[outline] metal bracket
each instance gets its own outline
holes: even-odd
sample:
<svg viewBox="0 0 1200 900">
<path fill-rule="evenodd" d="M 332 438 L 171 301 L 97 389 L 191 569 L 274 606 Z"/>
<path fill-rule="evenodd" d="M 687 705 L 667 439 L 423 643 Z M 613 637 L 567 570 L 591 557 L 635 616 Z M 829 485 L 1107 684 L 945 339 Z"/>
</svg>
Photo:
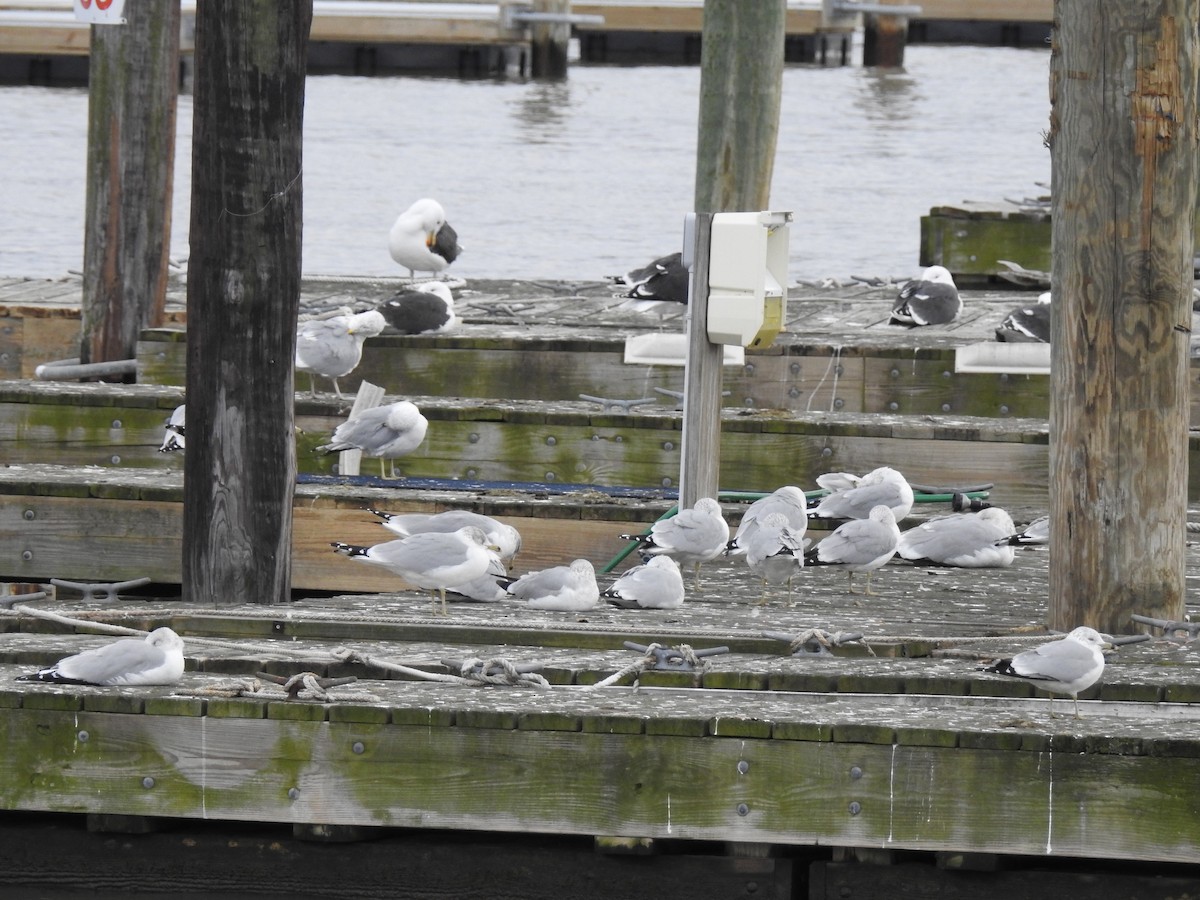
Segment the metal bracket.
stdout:
<svg viewBox="0 0 1200 900">
<path fill-rule="evenodd" d="M 83 583 L 51 578 L 50 583 L 57 587 L 74 589 L 83 592 L 83 600 L 92 600 L 100 596 L 106 600 L 116 600 L 120 591 L 144 586 L 152 583 L 152 579 L 148 577 L 142 577 L 133 580 L 115 583 Z"/>
<path fill-rule="evenodd" d="M 654 670 L 685 671 L 695 671 L 701 668 L 692 661 L 697 661 L 706 657 L 730 653 L 729 647 L 723 646 L 697 650 L 665 647 L 657 645 L 644 646 L 631 641 L 623 641 L 623 647 L 636 651 L 648 656 L 653 656 L 655 660 Z"/>
</svg>

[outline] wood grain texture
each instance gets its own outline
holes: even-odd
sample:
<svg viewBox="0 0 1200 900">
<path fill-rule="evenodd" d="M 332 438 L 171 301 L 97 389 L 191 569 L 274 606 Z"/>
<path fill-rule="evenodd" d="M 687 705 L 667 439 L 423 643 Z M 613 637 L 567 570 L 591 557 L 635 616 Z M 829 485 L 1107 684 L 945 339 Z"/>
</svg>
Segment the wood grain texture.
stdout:
<svg viewBox="0 0 1200 900">
<path fill-rule="evenodd" d="M 1112 3 L 1086 11 L 1066 2 L 1057 6 L 1059 22 L 1051 55 L 1053 276 L 1054 284 L 1050 471 L 1052 532 L 1051 622 L 1062 629 L 1086 623 L 1111 632 L 1127 626 L 1131 612 L 1174 619 L 1184 614 L 1183 557 L 1187 478 L 1187 371 L 1196 188 L 1197 11 L 1193 3 L 1165 1 L 1150 4 Z"/>
</svg>

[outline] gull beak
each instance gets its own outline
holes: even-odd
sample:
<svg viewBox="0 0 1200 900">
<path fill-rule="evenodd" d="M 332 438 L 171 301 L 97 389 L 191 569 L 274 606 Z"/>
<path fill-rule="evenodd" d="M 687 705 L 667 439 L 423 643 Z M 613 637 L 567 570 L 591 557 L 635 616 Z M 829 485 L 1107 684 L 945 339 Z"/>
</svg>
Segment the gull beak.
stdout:
<svg viewBox="0 0 1200 900">
<path fill-rule="evenodd" d="M 427 248 L 432 248 L 436 240 L 436 231 L 427 231 L 426 233 L 425 244 Z"/>
</svg>

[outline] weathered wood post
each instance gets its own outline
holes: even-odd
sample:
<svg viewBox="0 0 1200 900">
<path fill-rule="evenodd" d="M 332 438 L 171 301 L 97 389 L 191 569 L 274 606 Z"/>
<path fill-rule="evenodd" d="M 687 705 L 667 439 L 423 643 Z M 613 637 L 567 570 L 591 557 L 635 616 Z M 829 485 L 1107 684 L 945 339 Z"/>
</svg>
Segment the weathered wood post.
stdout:
<svg viewBox="0 0 1200 900">
<path fill-rule="evenodd" d="M 184 599 L 201 604 L 286 602 L 290 593 L 292 498 L 295 479 L 293 367 L 301 269 L 302 201 L 302 129 L 307 45 L 312 13 L 312 1 L 281 4 L 268 0 L 207 0 L 197 5 L 190 247 L 188 282 L 187 405 L 189 444 L 186 453 L 182 574 Z"/>
<path fill-rule="evenodd" d="M 530 69 L 532 77 L 551 79 L 565 77 L 568 73 L 568 46 L 571 27 L 567 18 L 571 8 L 571 0 L 533 0 L 533 12 L 549 14 L 562 17 L 560 21 L 535 22 L 531 27 L 531 64 Z"/>
<path fill-rule="evenodd" d="M 896 11 L 881 9 L 863 13 L 863 66 L 899 68 L 903 66 L 908 26 L 908 8 L 898 6 Z"/>
<path fill-rule="evenodd" d="M 1130 631 L 1130 613 L 1177 619 L 1183 616 L 1189 384 L 1187 375 L 1197 159 L 1197 6 L 1189 0 L 1114 0 L 1100 5 L 1058 1 L 1050 70 L 1052 178 L 1052 368 L 1050 422 L 1050 495 L 1051 499 L 1050 626 L 1064 629 L 1085 623 L 1107 631 Z"/>
<path fill-rule="evenodd" d="M 708 253 L 713 212 L 762 210 L 768 206 L 782 95 L 786 0 L 763 0 L 748 4 L 737 0 L 705 0 L 701 61 L 701 74 L 695 197 L 695 259 L 687 318 L 688 336 L 679 506 L 690 507 L 702 496 L 715 497 L 718 489 L 723 346 L 708 341 L 706 311 Z"/>
<path fill-rule="evenodd" d="M 125 4 L 126 24 L 92 24 L 90 31 L 88 144 L 80 360 L 93 363 L 134 358 L 140 330 L 162 324 L 168 274 L 179 63 L 180 0 L 157 0 Z"/>
</svg>

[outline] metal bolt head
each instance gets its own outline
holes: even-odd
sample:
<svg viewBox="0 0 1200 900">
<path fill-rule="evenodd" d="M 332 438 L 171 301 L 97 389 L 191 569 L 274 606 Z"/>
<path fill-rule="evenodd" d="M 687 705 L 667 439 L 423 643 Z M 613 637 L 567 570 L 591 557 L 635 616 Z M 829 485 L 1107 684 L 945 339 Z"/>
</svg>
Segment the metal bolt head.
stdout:
<svg viewBox="0 0 1200 900">
<path fill-rule="evenodd" d="M 848 810 L 852 816 L 857 816 L 861 811 L 861 804 L 857 801 L 852 801 L 849 805 Z"/>
<path fill-rule="evenodd" d="M 737 770 L 739 774 L 746 774 L 749 770 L 750 766 L 747 760 L 739 760 L 737 764 Z"/>
<path fill-rule="evenodd" d="M 748 815 L 749 811 L 748 805 L 744 803 L 740 803 L 737 807 L 737 811 L 738 815 L 744 817 Z"/>
<path fill-rule="evenodd" d="M 23 517 L 25 520 L 30 521 L 36 518 L 36 512 L 32 509 L 25 509 L 23 512 Z"/>
<path fill-rule="evenodd" d="M 86 743 L 90 738 L 90 734 L 85 730 L 80 730 L 77 735 L 77 740 L 82 743 Z"/>
<path fill-rule="evenodd" d="M 148 790 L 155 786 L 155 778 L 147 776 L 142 779 L 142 787 Z"/>
<path fill-rule="evenodd" d="M 859 766 L 856 765 L 851 767 L 849 773 L 851 780 L 856 780 L 861 778 L 863 774 L 863 769 Z"/>
<path fill-rule="evenodd" d="M 298 799 L 300 793 L 298 789 L 294 787 L 288 789 L 287 795 L 289 799 L 294 800 Z"/>
<path fill-rule="evenodd" d="M 361 741 L 357 741 L 352 744 L 352 753 L 360 755 L 366 750 L 364 745 Z"/>
</svg>

